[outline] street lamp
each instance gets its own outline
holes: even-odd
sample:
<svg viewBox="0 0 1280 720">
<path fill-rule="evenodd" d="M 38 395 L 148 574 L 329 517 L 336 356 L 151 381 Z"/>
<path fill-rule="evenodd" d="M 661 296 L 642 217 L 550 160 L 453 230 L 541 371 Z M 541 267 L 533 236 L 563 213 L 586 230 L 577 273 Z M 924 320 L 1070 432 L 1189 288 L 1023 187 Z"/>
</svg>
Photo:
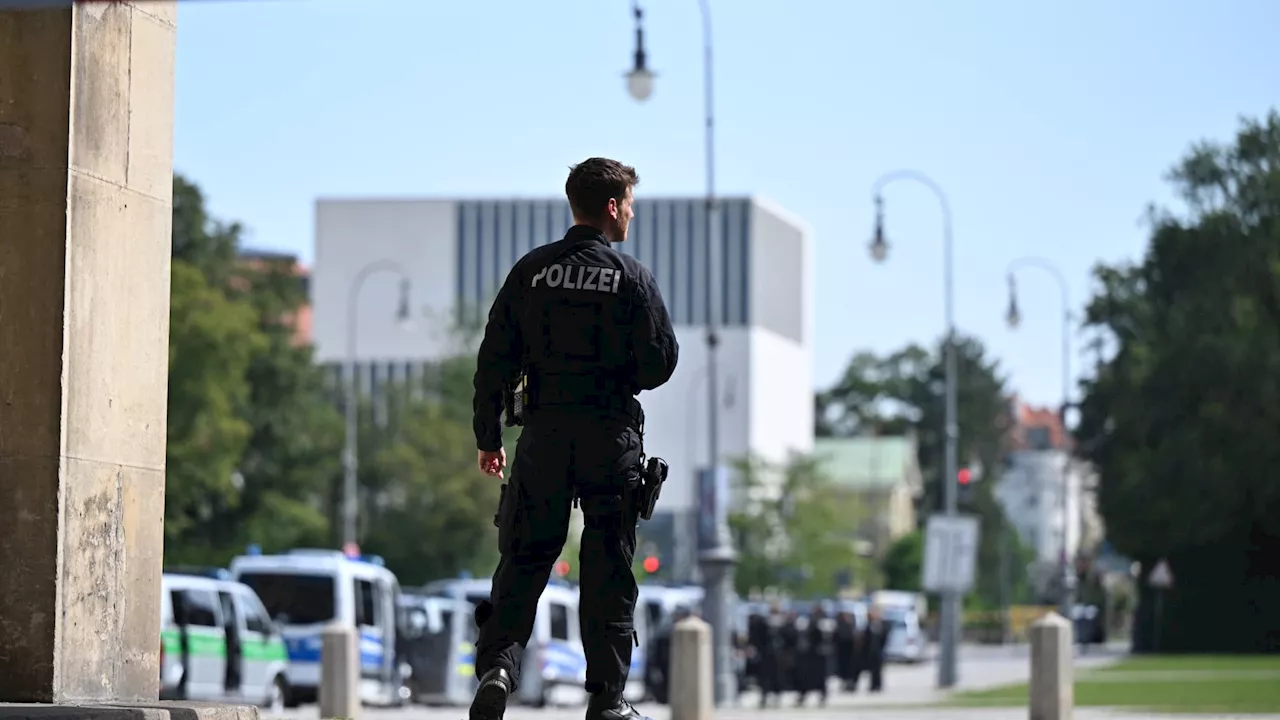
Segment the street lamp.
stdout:
<svg viewBox="0 0 1280 720">
<path fill-rule="evenodd" d="M 883 199 L 878 193 L 874 199 L 876 210 L 876 221 L 873 239 L 869 247 L 871 256 L 874 261 L 878 263 L 882 262 L 887 258 L 888 250 L 888 245 L 885 239 L 883 229 Z"/>
<path fill-rule="evenodd" d="M 400 275 L 399 297 L 394 317 L 403 328 L 411 322 L 409 303 L 410 284 L 409 274 L 403 265 L 391 260 L 379 260 L 366 265 L 354 277 L 348 293 L 346 340 L 346 394 L 344 410 L 346 428 L 343 455 L 344 482 L 343 489 L 343 547 L 357 544 L 358 524 L 358 468 L 357 445 L 358 416 L 357 411 L 358 384 L 356 355 L 357 345 L 358 304 L 359 294 L 368 278 L 378 272 L 389 271 Z"/>
<path fill-rule="evenodd" d="M 1006 314 L 1006 323 L 1010 329 L 1017 329 L 1022 321 L 1017 302 L 1016 291 L 1016 282 L 1013 274 L 1009 273 L 1008 277 L 1009 295 L 1009 302 Z"/>
<path fill-rule="evenodd" d="M 632 70 L 626 74 L 628 92 L 636 101 L 643 102 L 651 96 L 653 88 L 654 75 L 647 67 L 642 23 L 643 12 L 637 3 L 633 3 L 633 12 L 636 22 L 636 48 L 634 54 L 634 64 Z"/>
<path fill-rule="evenodd" d="M 713 482 L 720 465 L 718 425 L 717 318 L 720 276 L 715 228 L 718 211 L 715 195 L 715 155 L 712 28 L 709 0 L 698 0 L 703 26 L 705 157 L 706 189 L 704 234 L 707 243 L 706 322 L 709 461 Z M 700 551 L 699 560 L 705 594 L 703 615 L 712 628 L 716 678 L 715 697 L 718 706 L 730 702 L 737 696 L 731 637 L 732 623 L 733 568 L 736 556 L 723 508 L 727 502 L 726 498 L 717 501 L 717 525 L 712 544 Z M 642 101 L 652 92 L 652 74 L 646 66 L 641 21 L 643 16 L 637 2 L 633 2 L 637 43 L 632 71 L 628 75 L 628 86 L 635 99 Z"/>
<path fill-rule="evenodd" d="M 874 236 L 870 246 L 871 257 L 879 263 L 887 257 L 888 245 L 884 237 L 882 191 L 885 186 L 899 180 L 914 181 L 927 187 L 935 194 L 941 206 L 943 225 L 944 261 L 944 310 L 946 330 L 945 351 L 944 490 L 944 513 L 948 516 L 956 516 L 958 500 L 955 480 L 958 476 L 957 373 L 957 362 L 955 342 L 952 216 L 947 196 L 938 184 L 922 173 L 911 170 L 900 170 L 883 175 L 873 184 L 872 193 L 876 209 L 876 222 Z M 941 688 L 951 688 L 956 682 L 957 649 L 960 625 L 960 593 L 953 591 L 943 591 L 941 595 L 940 618 L 940 652 L 938 670 L 938 683 Z"/>
<path fill-rule="evenodd" d="M 1011 329 L 1016 329 L 1022 319 L 1017 305 L 1016 271 L 1025 268 L 1035 268 L 1045 271 L 1057 282 L 1061 296 L 1062 327 L 1061 350 L 1062 393 L 1060 418 L 1062 425 L 1064 459 L 1062 469 L 1062 545 L 1059 557 L 1061 586 L 1060 591 L 1060 611 L 1063 617 L 1070 618 L 1074 601 L 1073 582 L 1067 545 L 1070 517 L 1068 506 L 1069 486 L 1069 450 L 1066 444 L 1066 412 L 1070 402 L 1070 347 L 1072 320 L 1067 282 L 1059 269 L 1051 262 L 1042 258 L 1030 257 L 1018 259 L 1010 263 L 1007 270 L 1009 293 L 1009 304 L 1005 319 Z"/>
</svg>

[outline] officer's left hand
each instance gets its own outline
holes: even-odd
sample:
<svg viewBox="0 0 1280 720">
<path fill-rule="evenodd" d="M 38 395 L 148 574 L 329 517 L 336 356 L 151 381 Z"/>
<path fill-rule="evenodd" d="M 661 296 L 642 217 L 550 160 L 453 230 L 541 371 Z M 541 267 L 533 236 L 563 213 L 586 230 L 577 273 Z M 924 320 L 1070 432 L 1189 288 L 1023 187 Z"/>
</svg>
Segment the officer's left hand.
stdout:
<svg viewBox="0 0 1280 720">
<path fill-rule="evenodd" d="M 506 459 L 505 450 L 501 448 L 496 451 L 478 451 L 478 465 L 480 470 L 484 473 L 488 475 L 503 479 L 503 471 L 506 465 Z"/>
</svg>

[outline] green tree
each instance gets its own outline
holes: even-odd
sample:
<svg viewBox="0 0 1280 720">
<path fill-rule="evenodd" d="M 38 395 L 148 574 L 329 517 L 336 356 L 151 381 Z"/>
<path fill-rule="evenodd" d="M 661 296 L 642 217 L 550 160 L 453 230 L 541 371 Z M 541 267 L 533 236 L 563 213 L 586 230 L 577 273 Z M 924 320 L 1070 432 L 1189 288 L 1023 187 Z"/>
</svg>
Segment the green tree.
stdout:
<svg viewBox="0 0 1280 720">
<path fill-rule="evenodd" d="M 744 504 L 729 515 L 729 524 L 740 556 L 734 577 L 740 594 L 768 588 L 784 589 L 801 596 L 831 596 L 839 590 L 838 581 L 841 576 L 865 578 L 874 568 L 856 554 L 857 530 L 866 512 L 856 495 L 844 491 L 823 474 L 814 458 L 796 455 L 780 465 L 755 458 L 739 461 L 736 475 L 740 484 L 738 496 L 746 498 Z"/>
<path fill-rule="evenodd" d="M 196 268 L 211 286 L 224 289 L 235 270 L 243 227 L 238 223 L 223 223 L 212 218 L 207 210 L 205 197 L 199 187 L 180 175 L 174 175 L 172 201 L 172 255 L 174 260 L 180 260 Z"/>
<path fill-rule="evenodd" d="M 197 185 L 175 175 L 173 189 L 173 270 L 170 349 L 169 444 L 166 514 L 166 557 L 171 561 L 222 564 L 253 541 L 270 551 L 301 545 L 323 544 L 327 538 L 324 491 L 336 471 L 342 426 L 324 388 L 322 370 L 314 364 L 311 346 L 298 341 L 295 323 L 307 299 L 292 259 L 241 258 L 241 225 L 213 220 Z"/>
<path fill-rule="evenodd" d="M 214 544 L 207 531 L 216 516 L 238 505 L 241 482 L 236 472 L 253 430 L 244 417 L 252 389 L 246 377 L 249 366 L 266 341 L 257 328 L 254 308 L 246 302 L 229 299 L 223 291 L 208 284 L 198 267 L 177 258 L 172 262 L 165 524 L 166 556 L 174 561 L 205 562 Z"/>
<path fill-rule="evenodd" d="M 923 533 L 918 530 L 900 538 L 888 549 L 882 562 L 883 573 L 886 587 L 898 590 L 919 591 L 923 564 L 924 538 Z"/>
<path fill-rule="evenodd" d="M 326 389 L 323 370 L 314 363 L 312 346 L 298 341 L 295 320 L 308 299 L 290 258 L 243 265 L 236 272 L 244 298 L 256 308 L 260 332 L 266 340 L 246 371 L 252 394 L 245 415 L 254 431 L 239 468 L 246 481 L 236 514 L 225 518 L 220 527 L 232 529 L 225 537 L 226 546 L 240 552 L 244 542 L 258 543 L 267 552 L 295 547 L 324 545 L 329 529 L 325 500 L 333 479 L 339 475 L 343 428 L 341 418 Z"/>
<path fill-rule="evenodd" d="M 478 472 L 472 423 L 471 384 L 476 358 L 465 354 L 433 364 L 423 382 L 386 391 L 386 424 L 372 428 L 369 411 L 363 412 L 361 482 L 363 497 L 362 549 L 382 556 L 407 586 L 436 579 L 457 576 L 462 570 L 483 576 L 492 573 L 497 561 L 497 534 L 493 523 L 502 483 Z M 504 437 L 509 475 L 519 433 L 517 428 L 509 428 Z"/>
<path fill-rule="evenodd" d="M 920 503 L 922 522 L 930 513 L 942 510 L 943 482 L 957 482 L 956 478 L 943 478 L 945 395 L 945 372 L 941 343 L 933 352 L 914 344 L 880 359 L 869 353 L 855 354 L 841 379 L 833 387 L 816 395 L 817 434 L 842 435 L 865 433 L 890 434 L 915 433 L 918 443 L 918 458 L 926 485 Z M 957 336 L 957 387 L 958 455 L 962 466 L 976 462 L 982 469 L 982 476 L 964 494 L 961 510 L 979 516 L 981 527 L 976 594 L 980 605 L 997 606 L 1002 588 L 999 572 L 1000 540 L 1006 520 L 993 492 L 1003 466 L 1008 421 L 1006 384 L 996 361 L 988 357 L 980 340 Z"/>
<path fill-rule="evenodd" d="M 1263 121 L 1244 121 L 1232 144 L 1199 143 L 1172 171 L 1169 178 L 1187 206 L 1185 214 L 1151 210 L 1152 238 L 1141 262 L 1096 268 L 1097 292 L 1087 308 L 1087 322 L 1112 338 L 1116 352 L 1086 384 L 1078 433 L 1082 448 L 1100 472 L 1099 505 L 1114 547 L 1142 562 L 1145 576 L 1160 558 L 1168 558 L 1177 583 L 1165 605 L 1160 633 L 1164 650 L 1227 651 L 1280 649 L 1280 620 L 1272 609 L 1280 605 L 1280 584 L 1273 559 L 1280 555 L 1280 445 L 1274 441 L 1280 422 L 1280 114 L 1273 112 Z M 1138 649 L 1149 649 L 1153 604 L 1144 582 L 1135 639 Z"/>
</svg>

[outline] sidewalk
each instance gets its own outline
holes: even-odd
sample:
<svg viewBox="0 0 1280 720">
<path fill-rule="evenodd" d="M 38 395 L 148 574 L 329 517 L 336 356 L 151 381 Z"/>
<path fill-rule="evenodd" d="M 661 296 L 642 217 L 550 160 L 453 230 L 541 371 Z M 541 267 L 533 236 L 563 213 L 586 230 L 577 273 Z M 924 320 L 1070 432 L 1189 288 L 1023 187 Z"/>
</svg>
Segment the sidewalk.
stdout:
<svg viewBox="0 0 1280 720">
<path fill-rule="evenodd" d="M 1027 708 L 1010 708 L 992 709 L 972 708 L 960 709 L 917 707 L 894 709 L 871 709 L 851 711 L 848 707 L 823 709 L 811 708 L 764 710 L 723 709 L 716 712 L 715 720 L 762 720 L 766 718 L 773 720 L 1027 720 L 1029 713 Z M 1075 708 L 1072 720 L 1186 720 L 1190 718 L 1247 718 L 1251 720 L 1280 720 L 1280 715 L 1252 715 L 1242 716 L 1220 715 L 1154 715 L 1149 713 L 1089 708 Z M 531 720 L 546 715 L 507 713 L 512 720 Z M 669 712 L 651 715 L 655 720 L 669 720 Z"/>
</svg>

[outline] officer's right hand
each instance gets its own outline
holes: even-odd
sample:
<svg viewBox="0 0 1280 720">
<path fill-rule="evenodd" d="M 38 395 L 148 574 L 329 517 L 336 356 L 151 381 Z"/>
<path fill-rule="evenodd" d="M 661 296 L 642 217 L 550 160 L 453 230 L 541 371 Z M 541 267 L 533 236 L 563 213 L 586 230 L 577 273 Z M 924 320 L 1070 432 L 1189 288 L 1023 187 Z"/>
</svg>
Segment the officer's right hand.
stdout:
<svg viewBox="0 0 1280 720">
<path fill-rule="evenodd" d="M 493 476 L 503 480 L 503 471 L 506 465 L 506 457 L 504 449 L 500 448 L 496 451 L 478 451 L 478 465 L 480 470 L 487 475 Z"/>
</svg>

